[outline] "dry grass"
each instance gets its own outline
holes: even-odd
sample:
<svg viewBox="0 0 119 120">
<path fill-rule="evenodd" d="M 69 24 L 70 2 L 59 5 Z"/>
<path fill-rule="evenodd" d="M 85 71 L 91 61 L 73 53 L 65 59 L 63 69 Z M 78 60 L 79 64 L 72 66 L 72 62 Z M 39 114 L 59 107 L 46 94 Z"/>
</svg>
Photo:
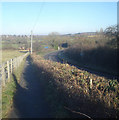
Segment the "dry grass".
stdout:
<svg viewBox="0 0 119 120">
<path fill-rule="evenodd" d="M 74 109 L 78 111 L 79 109 L 84 112 L 91 115 L 93 117 L 117 117 L 119 109 L 119 83 L 115 80 L 107 79 L 103 77 L 98 76 L 79 69 L 73 66 L 71 66 L 67 64 L 63 64 L 55 62 L 49 61 L 50 60 L 45 60 L 39 56 L 33 55 L 35 56 L 32 56 L 33 61 L 39 69 L 39 73 L 41 69 L 43 71 L 41 72 L 47 76 L 46 84 L 47 83 L 48 83 L 50 87 L 50 88 L 55 89 L 51 92 L 56 91 L 59 93 L 54 95 L 61 98 L 57 98 L 65 101 L 64 103 L 70 108 Z M 93 83 L 92 90 L 89 83 L 92 78 Z M 51 89 L 47 90 L 50 91 L 50 90 Z"/>
</svg>

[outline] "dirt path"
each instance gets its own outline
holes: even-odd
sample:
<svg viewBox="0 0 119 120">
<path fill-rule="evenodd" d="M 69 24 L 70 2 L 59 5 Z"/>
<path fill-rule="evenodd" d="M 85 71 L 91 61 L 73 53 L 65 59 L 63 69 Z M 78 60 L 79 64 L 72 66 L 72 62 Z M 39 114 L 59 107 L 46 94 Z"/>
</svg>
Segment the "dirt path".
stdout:
<svg viewBox="0 0 119 120">
<path fill-rule="evenodd" d="M 48 107 L 49 109 L 47 102 L 46 104 L 43 98 L 43 94 L 42 87 L 40 84 L 39 79 L 42 79 L 42 76 L 41 78 L 37 77 L 36 73 L 32 64 L 30 60 L 30 59 L 29 55 L 26 60 L 26 61 L 23 74 L 22 74 L 20 83 L 18 83 L 15 75 L 13 75 L 17 86 L 17 91 L 14 97 L 13 105 L 10 113 L 8 117 L 11 118 L 48 118 L 50 117 Z"/>
<path fill-rule="evenodd" d="M 58 62 L 63 63 L 63 59 L 62 61 L 58 56 L 59 53 L 62 52 L 61 49 L 60 51 L 56 51 L 48 54 L 44 56 L 45 59 L 50 60 L 56 62 Z"/>
</svg>

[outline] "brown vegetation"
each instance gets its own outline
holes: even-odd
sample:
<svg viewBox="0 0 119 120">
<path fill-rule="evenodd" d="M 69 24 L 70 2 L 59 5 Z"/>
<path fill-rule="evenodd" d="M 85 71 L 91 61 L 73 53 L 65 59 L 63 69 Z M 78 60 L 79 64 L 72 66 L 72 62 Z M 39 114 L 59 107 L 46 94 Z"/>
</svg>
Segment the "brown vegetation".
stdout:
<svg viewBox="0 0 119 120">
<path fill-rule="evenodd" d="M 40 77 L 44 75 L 44 79 L 40 82 L 44 84 L 45 88 L 45 92 L 46 98 L 50 105 L 56 109 L 54 110 L 58 112 L 58 111 L 61 107 L 62 106 L 66 108 L 70 108 L 73 111 L 75 111 L 83 113 L 91 117 L 92 118 L 102 118 L 106 117 L 111 118 L 116 118 L 118 117 L 119 109 L 119 83 L 115 80 L 105 79 L 107 78 L 97 76 L 97 75 L 89 73 L 85 71 L 76 68 L 76 67 L 68 65 L 69 64 L 63 64 L 46 60 L 37 55 L 33 55 L 32 57 L 34 65 L 36 66 L 39 76 Z M 71 114 L 70 113 L 71 117 L 79 117 L 79 115 L 77 114 Z M 91 80 L 93 84 L 91 86 Z M 57 102 L 58 104 L 55 103 Z"/>
</svg>

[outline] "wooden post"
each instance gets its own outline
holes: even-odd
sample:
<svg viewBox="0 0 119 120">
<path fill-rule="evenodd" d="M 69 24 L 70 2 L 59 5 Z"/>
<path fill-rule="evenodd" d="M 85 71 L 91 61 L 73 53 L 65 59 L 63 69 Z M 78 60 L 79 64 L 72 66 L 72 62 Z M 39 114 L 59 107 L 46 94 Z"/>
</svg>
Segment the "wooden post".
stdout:
<svg viewBox="0 0 119 120">
<path fill-rule="evenodd" d="M 90 89 L 92 89 L 92 84 L 93 86 L 92 80 L 91 78 L 90 81 Z"/>
<path fill-rule="evenodd" d="M 32 53 L 32 34 L 33 32 L 31 30 L 31 55 Z"/>
<path fill-rule="evenodd" d="M 17 61 L 15 57 L 15 71 L 17 67 Z"/>
<path fill-rule="evenodd" d="M 7 61 L 7 66 L 8 78 L 8 83 L 10 80 L 10 70 L 9 65 L 9 61 Z"/>
<path fill-rule="evenodd" d="M 11 60 L 11 74 L 13 70 L 12 62 L 12 58 Z"/>
<path fill-rule="evenodd" d="M 13 72 L 15 68 L 15 60 L 13 58 Z"/>
<path fill-rule="evenodd" d="M 5 73 L 4 64 L 2 67 L 2 84 L 4 87 L 6 83 L 5 80 Z"/>
<path fill-rule="evenodd" d="M 16 70 L 16 58 L 14 58 L 14 64 L 13 62 L 14 70 Z"/>
</svg>

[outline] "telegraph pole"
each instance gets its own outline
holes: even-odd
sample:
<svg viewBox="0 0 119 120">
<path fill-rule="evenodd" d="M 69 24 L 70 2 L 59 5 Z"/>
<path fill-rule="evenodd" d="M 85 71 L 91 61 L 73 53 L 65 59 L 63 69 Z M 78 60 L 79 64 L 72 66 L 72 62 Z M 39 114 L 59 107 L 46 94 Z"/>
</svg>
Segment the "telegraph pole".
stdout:
<svg viewBox="0 0 119 120">
<path fill-rule="evenodd" d="M 32 53 L 32 34 L 33 32 L 31 30 L 31 55 Z"/>
</svg>

